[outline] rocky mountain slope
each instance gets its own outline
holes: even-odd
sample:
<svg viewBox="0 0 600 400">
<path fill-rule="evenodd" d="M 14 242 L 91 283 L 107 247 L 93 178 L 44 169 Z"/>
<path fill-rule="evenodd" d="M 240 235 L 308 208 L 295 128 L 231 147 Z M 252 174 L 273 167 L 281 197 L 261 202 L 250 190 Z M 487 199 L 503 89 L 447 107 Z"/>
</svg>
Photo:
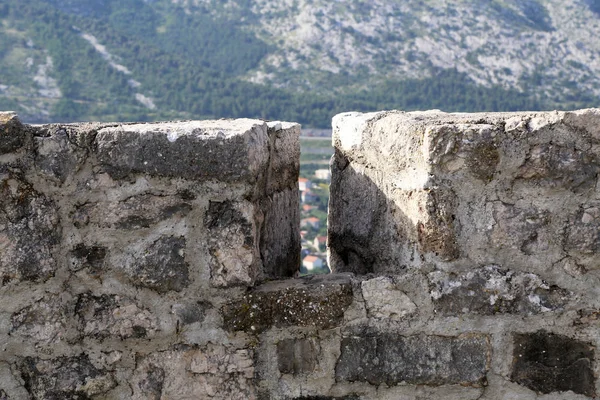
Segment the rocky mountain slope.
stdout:
<svg viewBox="0 0 600 400">
<path fill-rule="evenodd" d="M 286 0 L 27 0 L 0 0 L 0 108 L 18 111 L 26 121 L 150 119 L 244 116 L 302 121 L 306 126 L 326 127 L 334 113 L 350 109 L 365 111 L 386 108 L 418 109 L 431 108 L 460 111 L 573 108 L 597 105 L 600 87 L 600 0 Z"/>
</svg>

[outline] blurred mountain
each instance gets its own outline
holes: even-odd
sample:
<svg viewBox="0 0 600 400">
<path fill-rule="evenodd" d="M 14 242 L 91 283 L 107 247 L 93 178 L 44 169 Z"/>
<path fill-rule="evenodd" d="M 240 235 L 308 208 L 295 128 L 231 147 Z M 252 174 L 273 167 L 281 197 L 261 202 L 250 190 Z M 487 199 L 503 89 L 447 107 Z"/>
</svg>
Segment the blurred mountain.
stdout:
<svg viewBox="0 0 600 400">
<path fill-rule="evenodd" d="M 333 114 L 346 110 L 403 109 L 407 110 L 437 108 L 449 111 L 494 111 L 536 109 L 567 109 L 597 106 L 600 95 L 600 0 L 140 0 L 0 0 L 0 109 L 16 110 L 28 122 L 91 120 L 148 120 L 181 118 L 250 117 L 294 120 L 313 127 L 327 127 Z"/>
</svg>

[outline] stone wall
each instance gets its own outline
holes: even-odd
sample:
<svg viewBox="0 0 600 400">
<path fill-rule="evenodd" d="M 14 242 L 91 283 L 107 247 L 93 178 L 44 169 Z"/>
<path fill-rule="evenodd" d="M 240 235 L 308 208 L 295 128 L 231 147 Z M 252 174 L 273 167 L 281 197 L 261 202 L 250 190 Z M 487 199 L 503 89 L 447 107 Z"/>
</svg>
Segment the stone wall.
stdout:
<svg viewBox="0 0 600 400">
<path fill-rule="evenodd" d="M 299 125 L 248 120 L 134 124 L 22 125 L 13 114 L 0 114 L 0 314 L 0 399 L 180 399 L 413 400 L 594 399 L 598 392 L 600 308 L 597 254 L 600 241 L 600 199 L 597 187 L 600 147 L 600 111 L 588 110 L 571 113 L 483 114 L 403 113 L 343 114 L 334 118 L 334 154 L 329 226 L 330 263 L 337 273 L 298 279 L 292 277 L 299 267 L 298 171 L 299 165 Z"/>
<path fill-rule="evenodd" d="M 90 124 L 29 126 L 21 124 L 14 114 L 0 113 L 0 290 L 0 343 L 0 398 L 22 399 L 117 398 L 198 398 L 203 393 L 216 393 L 218 398 L 248 398 L 253 392 L 253 352 L 245 338 L 230 337 L 222 328 L 221 304 L 239 297 L 259 280 L 290 277 L 297 271 L 300 259 L 298 179 L 300 125 L 247 120 L 160 123 L 156 124 Z"/>
<path fill-rule="evenodd" d="M 335 154 L 332 164 L 331 200 L 329 214 L 329 254 L 332 270 L 378 277 L 361 282 L 367 317 L 359 332 L 345 335 L 336 369 L 336 379 L 387 385 L 406 384 L 471 386 L 456 398 L 515 399 L 568 399 L 597 397 L 600 368 L 598 361 L 600 301 L 598 295 L 600 248 L 600 109 L 567 112 L 488 114 L 446 114 L 438 111 L 412 112 L 347 113 L 336 116 L 333 121 Z"/>
</svg>

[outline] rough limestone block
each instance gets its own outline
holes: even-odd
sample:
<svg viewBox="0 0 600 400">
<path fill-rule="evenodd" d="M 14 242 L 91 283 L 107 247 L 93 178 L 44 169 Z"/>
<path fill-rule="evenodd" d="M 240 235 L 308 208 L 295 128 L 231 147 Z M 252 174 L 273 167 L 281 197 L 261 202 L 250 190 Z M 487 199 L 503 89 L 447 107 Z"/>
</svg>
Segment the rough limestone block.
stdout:
<svg viewBox="0 0 600 400">
<path fill-rule="evenodd" d="M 431 289 L 430 293 L 434 304 L 435 312 L 445 315 L 475 314 L 486 315 L 491 315 L 503 313 L 526 314 L 537 314 L 560 310 L 567 302 L 572 294 L 556 285 L 550 286 L 537 275 L 529 273 L 522 273 L 500 268 L 496 266 L 486 266 L 468 272 L 458 276 L 442 271 L 436 271 L 429 274 L 429 278 Z"/>
<path fill-rule="evenodd" d="M 529 388 L 539 393 L 564 392 L 570 391 L 595 398 L 596 392 L 594 369 L 594 359 L 595 348 L 590 344 L 563 336 L 541 331 L 536 333 L 526 334 L 516 334 L 514 340 L 514 355 L 511 379 L 516 382 Z"/>
<path fill-rule="evenodd" d="M 472 334 L 455 337 L 429 336 L 424 335 L 414 336 L 401 336 L 397 334 L 382 333 L 370 335 L 356 335 L 342 338 L 341 354 L 336 367 L 335 376 L 337 381 L 367 382 L 373 385 L 385 384 L 391 386 L 403 383 L 413 384 L 440 385 L 458 384 L 479 387 L 485 385 L 491 351 L 489 339 L 486 335 Z"/>
<path fill-rule="evenodd" d="M 60 218 L 56 203 L 52 199 L 36 190 L 24 177 L 22 171 L 0 165 L 0 279 L 3 285 L 10 282 L 33 281 L 37 282 L 44 281 L 53 276 L 57 268 L 55 254 L 58 248 L 61 236 Z"/>
<path fill-rule="evenodd" d="M 0 112 L 0 155 L 16 151 L 24 145 L 26 136 L 25 130 L 15 113 L 9 112 Z"/>
<path fill-rule="evenodd" d="M 284 339 L 277 343 L 277 361 L 279 371 L 283 374 L 290 374 L 294 375 L 305 374 L 313 372 L 318 362 L 318 350 L 314 340 L 308 339 Z"/>
<path fill-rule="evenodd" d="M 136 357 L 136 369 L 131 380 L 131 387 L 133 391 L 132 399 L 165 398 L 181 399 L 206 397 L 217 400 L 235 400 L 256 399 L 252 381 L 254 377 L 253 352 L 247 349 L 237 349 L 233 347 L 210 344 L 202 347 L 196 346 L 177 345 L 170 349 L 145 355 L 141 354 Z"/>
<path fill-rule="evenodd" d="M 202 121 L 124 125 L 99 129 L 96 139 L 98 158 L 109 174 L 116 179 L 122 179 L 133 173 L 144 173 L 152 175 L 200 180 L 216 179 L 228 182 L 245 181 L 255 181 L 265 170 L 269 157 L 267 125 L 262 121 L 246 119 L 226 121 Z"/>
<path fill-rule="evenodd" d="M 57 398 L 88 398 L 106 393 L 116 385 L 114 378 L 112 373 L 96 368 L 90 361 L 86 353 L 76 357 L 60 357 L 50 360 L 28 357 L 24 358 L 20 363 L 18 368 L 31 396 L 36 399 Z"/>
<path fill-rule="evenodd" d="M 121 339 L 134 338 L 151 338 L 158 328 L 156 318 L 147 310 L 140 307 L 133 301 L 127 297 L 105 294 L 96 296 L 89 292 L 78 295 L 75 307 L 75 313 L 79 318 L 80 331 L 86 336 L 101 339 L 113 336 Z"/>
<path fill-rule="evenodd" d="M 311 278 L 271 282 L 262 285 L 247 294 L 241 299 L 223 306 L 222 313 L 225 327 L 231 331 L 244 331 L 250 333 L 260 333 L 274 326 L 278 327 L 301 326 L 314 326 L 324 330 L 338 326 L 341 322 L 345 311 L 350 305 L 353 299 L 352 286 L 349 276 L 339 275 L 337 276 L 315 276 Z"/>
<path fill-rule="evenodd" d="M 395 285 L 392 279 L 388 277 L 379 277 L 361 282 L 362 293 L 366 304 L 366 307 L 370 317 L 389 320 L 398 320 L 404 317 L 416 313 L 417 307 L 413 301 Z"/>
<path fill-rule="evenodd" d="M 366 114 L 350 113 L 337 115 L 333 121 L 333 140 L 336 151 L 333 159 L 329 227 L 330 265 L 337 271 L 371 272 L 398 271 L 405 267 L 418 267 L 428 263 L 440 263 L 465 268 L 475 265 L 497 265 L 536 272 L 545 270 L 559 262 L 574 273 L 598 268 L 600 261 L 598 174 L 600 170 L 600 110 L 590 109 L 573 112 L 451 114 L 435 111 L 406 113 L 397 111 Z"/>
</svg>

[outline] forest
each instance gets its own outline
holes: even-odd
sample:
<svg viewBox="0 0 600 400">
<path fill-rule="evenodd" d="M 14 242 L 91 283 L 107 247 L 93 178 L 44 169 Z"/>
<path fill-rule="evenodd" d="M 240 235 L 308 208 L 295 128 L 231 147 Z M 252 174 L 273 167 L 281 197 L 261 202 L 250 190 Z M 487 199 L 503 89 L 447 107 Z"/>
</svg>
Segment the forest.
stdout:
<svg viewBox="0 0 600 400">
<path fill-rule="evenodd" d="M 416 110 L 433 108 L 451 112 L 534 110 L 553 109 L 557 104 L 513 89 L 477 86 L 467 76 L 452 69 L 437 69 L 431 66 L 431 78 L 423 79 L 392 80 L 383 78 L 373 85 L 356 89 L 352 81 L 356 78 L 343 73 L 331 75 L 331 82 L 341 85 L 339 90 L 312 92 L 255 84 L 243 79 L 243 75 L 254 68 L 269 51 L 269 45 L 246 31 L 235 21 L 216 17 L 207 11 L 188 15 L 181 9 L 163 2 L 148 2 L 140 0 L 53 1 L 31 0 L 4 0 L 0 6 L 3 26 L 27 33 L 36 46 L 45 48 L 54 63 L 53 73 L 63 96 L 53 104 L 49 118 L 54 121 L 99 120 L 136 120 L 140 121 L 189 118 L 253 117 L 271 120 L 287 120 L 300 122 L 306 127 L 329 127 L 332 115 L 348 110 L 365 111 L 388 109 Z M 126 65 L 133 74 L 129 76 L 114 68 L 81 37 L 82 32 L 92 34 Z M 15 45 L 0 31 L 0 67 L 6 71 L 0 83 L 17 85 L 24 84 L 14 66 L 6 65 L 3 56 Z M 129 82 L 132 76 L 141 84 L 140 88 L 156 102 L 156 110 L 148 109 L 135 100 L 135 89 Z M 577 108 L 593 105 L 593 99 L 581 95 L 568 104 L 561 104 L 561 108 Z M 0 96 L 0 109 L 18 108 L 18 99 Z M 25 119 L 36 123 L 34 115 L 25 115 Z M 536 77 L 532 75 L 530 84 L 534 84 Z"/>
</svg>

